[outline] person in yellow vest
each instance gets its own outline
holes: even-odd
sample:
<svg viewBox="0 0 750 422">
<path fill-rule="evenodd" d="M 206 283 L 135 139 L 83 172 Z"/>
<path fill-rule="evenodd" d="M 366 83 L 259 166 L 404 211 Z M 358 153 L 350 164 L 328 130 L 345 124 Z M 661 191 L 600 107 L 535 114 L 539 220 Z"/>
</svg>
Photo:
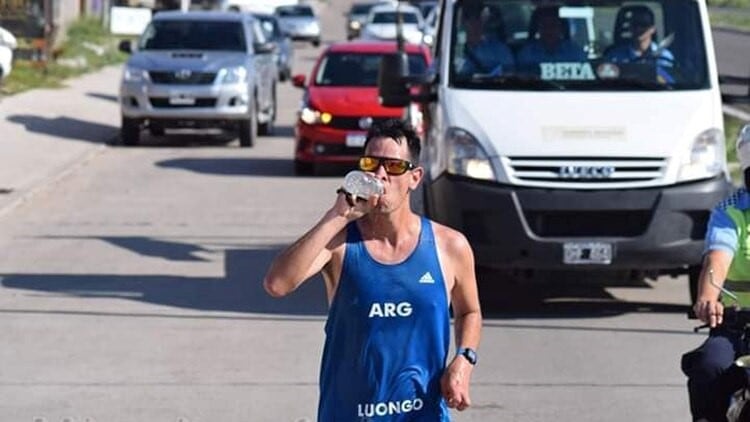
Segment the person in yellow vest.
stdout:
<svg viewBox="0 0 750 422">
<path fill-rule="evenodd" d="M 700 347 L 682 356 L 682 370 L 688 378 L 688 390 L 693 421 L 727 421 L 726 414 L 733 392 L 747 385 L 749 373 L 733 364 L 738 355 L 749 352 L 742 349 L 741 332 L 722 326 L 724 307 L 720 286 L 738 293 L 741 306 L 750 306 L 750 199 L 750 125 L 746 125 L 739 134 L 736 145 L 738 158 L 744 179 L 744 186 L 738 189 L 714 208 L 708 223 L 703 264 L 699 280 L 698 293 L 693 309 L 697 318 L 710 326 L 709 336 Z"/>
</svg>

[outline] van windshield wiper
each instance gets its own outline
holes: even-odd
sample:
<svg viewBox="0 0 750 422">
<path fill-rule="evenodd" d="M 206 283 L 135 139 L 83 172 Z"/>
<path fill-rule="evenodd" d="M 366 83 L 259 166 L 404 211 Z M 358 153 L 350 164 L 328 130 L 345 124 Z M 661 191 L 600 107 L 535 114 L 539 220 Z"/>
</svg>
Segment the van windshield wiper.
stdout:
<svg viewBox="0 0 750 422">
<path fill-rule="evenodd" d="M 636 78 L 614 78 L 610 79 L 602 79 L 598 80 L 597 85 L 599 87 L 613 88 L 632 89 L 631 88 L 657 91 L 658 90 L 671 90 L 672 86 L 664 83 Z"/>
<path fill-rule="evenodd" d="M 494 87 L 515 88 L 526 89 L 549 90 L 566 90 L 565 86 L 553 81 L 541 79 L 536 76 L 509 74 L 501 75 L 474 74 L 469 80 L 469 82 L 490 85 Z"/>
</svg>

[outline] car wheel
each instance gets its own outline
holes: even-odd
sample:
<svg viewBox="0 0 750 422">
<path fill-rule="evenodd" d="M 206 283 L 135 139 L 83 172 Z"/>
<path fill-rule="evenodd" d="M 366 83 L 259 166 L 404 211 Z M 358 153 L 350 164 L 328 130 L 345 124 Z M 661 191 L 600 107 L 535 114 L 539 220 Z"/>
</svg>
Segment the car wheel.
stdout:
<svg viewBox="0 0 750 422">
<path fill-rule="evenodd" d="M 140 140 L 140 131 L 141 129 L 139 120 L 125 117 L 122 117 L 121 124 L 121 138 L 123 145 L 130 146 L 134 146 L 138 144 Z"/>
<path fill-rule="evenodd" d="M 239 142 L 241 147 L 252 147 L 254 143 L 254 138 L 256 134 L 257 130 L 257 117 L 254 111 L 248 119 L 239 121 Z"/>
<path fill-rule="evenodd" d="M 308 176 L 314 174 L 314 164 L 312 163 L 300 161 L 295 159 L 294 162 L 294 171 L 295 175 L 300 176 Z"/>
<path fill-rule="evenodd" d="M 312 45 L 315 47 L 319 47 L 321 43 L 321 41 L 320 39 L 316 39 L 312 41 Z"/>
<path fill-rule="evenodd" d="M 276 89 L 275 84 L 272 93 L 272 102 L 271 109 L 269 113 L 268 120 L 264 123 L 258 123 L 258 135 L 265 136 L 272 135 L 274 130 L 274 125 L 276 117 L 277 111 Z"/>
</svg>

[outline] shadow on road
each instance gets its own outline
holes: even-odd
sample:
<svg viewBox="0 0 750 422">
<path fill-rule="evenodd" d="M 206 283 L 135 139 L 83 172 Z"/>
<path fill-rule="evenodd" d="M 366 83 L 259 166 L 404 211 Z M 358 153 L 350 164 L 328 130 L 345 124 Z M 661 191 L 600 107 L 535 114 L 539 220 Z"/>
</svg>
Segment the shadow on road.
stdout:
<svg viewBox="0 0 750 422">
<path fill-rule="evenodd" d="M 77 274 L 2 274 L 2 287 L 91 298 L 118 298 L 194 310 L 234 312 L 300 316 L 321 316 L 327 314 L 327 301 L 322 278 L 316 277 L 310 280 L 288 297 L 277 299 L 270 297 L 262 287 L 262 279 L 272 258 L 278 253 L 278 249 L 243 249 L 225 251 L 225 276 L 216 278 L 161 275 Z"/>
<path fill-rule="evenodd" d="M 89 122 L 73 118 L 62 116 L 64 117 L 49 118 L 24 114 L 7 116 L 8 121 L 18 124 L 23 125 L 27 131 L 58 137 L 95 143 L 103 143 L 115 136 L 119 128 L 112 126 Z"/>
<path fill-rule="evenodd" d="M 283 177 L 285 176 L 294 177 L 292 159 L 257 158 L 181 158 L 161 161 L 156 163 L 158 167 L 170 169 L 178 169 L 191 171 L 196 173 L 229 176 L 266 176 Z"/>
<path fill-rule="evenodd" d="M 273 299 L 262 289 L 262 279 L 271 261 L 283 245 L 271 247 L 233 248 L 225 250 L 224 271 L 223 277 L 193 277 L 178 275 L 96 274 L 1 274 L 2 287 L 91 298 L 111 297 L 194 310 L 268 314 L 270 316 L 324 316 L 328 312 L 324 284 L 318 275 L 286 298 Z M 549 283 L 503 282 L 490 279 L 480 273 L 480 295 L 486 324 L 516 318 L 576 318 L 609 317 L 629 313 L 684 313 L 688 306 L 670 303 L 635 301 L 624 301 L 612 296 L 605 288 L 613 284 L 567 283 L 563 280 Z M 106 237 L 87 237 L 88 239 L 105 241 L 145 257 L 189 263 L 208 260 L 196 254 L 203 252 L 217 253 L 198 244 L 160 240 L 147 237 Z M 630 287 L 650 289 L 650 285 L 636 285 Z"/>
<path fill-rule="evenodd" d="M 85 94 L 90 97 L 104 100 L 112 102 L 119 102 L 119 100 L 118 96 L 109 94 L 105 94 L 92 92 L 89 92 Z"/>
</svg>

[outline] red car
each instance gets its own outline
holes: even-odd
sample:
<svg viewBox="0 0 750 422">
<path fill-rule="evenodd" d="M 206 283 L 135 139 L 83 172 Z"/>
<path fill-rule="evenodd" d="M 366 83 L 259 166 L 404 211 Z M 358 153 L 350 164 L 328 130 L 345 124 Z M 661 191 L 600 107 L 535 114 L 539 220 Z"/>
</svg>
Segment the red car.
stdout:
<svg viewBox="0 0 750 422">
<path fill-rule="evenodd" d="M 380 60 L 385 53 L 396 52 L 396 43 L 392 41 L 377 42 L 367 41 L 353 41 L 331 45 L 321 54 L 312 71 L 310 81 L 306 84 L 304 75 L 293 76 L 293 84 L 305 90 L 295 129 L 295 174 L 316 174 L 323 166 L 332 164 L 354 165 L 362 153 L 366 132 L 373 122 L 395 117 L 400 118 L 404 116 L 405 109 L 383 107 L 379 104 L 377 82 Z M 423 74 L 431 63 L 430 53 L 425 45 L 405 45 L 409 60 L 410 74 Z M 418 125 L 421 113 L 415 111 L 412 122 Z"/>
</svg>

